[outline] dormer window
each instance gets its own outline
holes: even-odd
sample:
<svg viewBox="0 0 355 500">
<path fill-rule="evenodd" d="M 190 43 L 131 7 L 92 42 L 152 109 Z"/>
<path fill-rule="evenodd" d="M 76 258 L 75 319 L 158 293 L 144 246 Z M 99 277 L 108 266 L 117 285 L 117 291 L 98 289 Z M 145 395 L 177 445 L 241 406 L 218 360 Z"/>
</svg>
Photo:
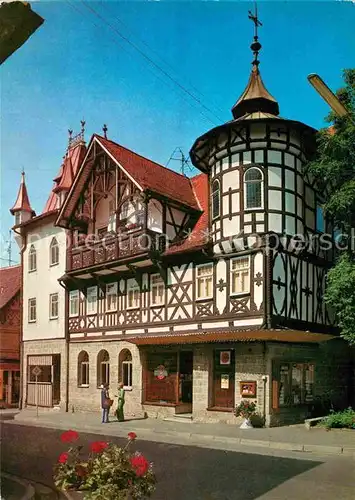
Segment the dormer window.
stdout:
<svg viewBox="0 0 355 500">
<path fill-rule="evenodd" d="M 244 197 L 245 209 L 263 209 L 263 176 L 262 172 L 259 168 L 253 167 L 248 169 L 245 173 L 244 178 Z"/>
<path fill-rule="evenodd" d="M 218 180 L 215 180 L 212 185 L 212 217 L 213 219 L 219 217 L 220 213 L 220 184 Z"/>
</svg>

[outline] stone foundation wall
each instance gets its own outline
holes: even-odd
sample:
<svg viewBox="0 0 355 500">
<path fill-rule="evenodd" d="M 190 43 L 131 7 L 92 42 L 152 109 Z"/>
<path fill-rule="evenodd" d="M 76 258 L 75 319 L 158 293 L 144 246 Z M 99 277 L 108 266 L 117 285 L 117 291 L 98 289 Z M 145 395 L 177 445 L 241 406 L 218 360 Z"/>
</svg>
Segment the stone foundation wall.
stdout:
<svg viewBox="0 0 355 500">
<path fill-rule="evenodd" d="M 27 355 L 47 355 L 60 354 L 60 395 L 60 402 L 59 406 L 61 411 L 65 411 L 66 391 L 66 369 L 67 365 L 66 350 L 66 344 L 64 339 L 60 339 L 56 340 L 46 340 L 24 341 L 23 346 L 23 368 L 22 372 L 23 406 L 25 407 L 27 399 Z"/>
<path fill-rule="evenodd" d="M 135 417 L 143 417 L 142 400 L 142 365 L 140 353 L 138 349 L 134 344 L 124 341 L 102 341 L 98 342 L 71 342 L 69 350 L 69 384 L 70 388 L 69 403 L 69 411 L 101 411 L 101 390 L 97 383 L 97 357 L 100 351 L 104 349 L 108 352 L 110 360 L 110 387 L 109 391 L 111 399 L 115 399 L 111 412 L 115 411 L 117 404 L 117 399 L 113 396 L 117 395 L 118 388 L 118 384 L 121 378 L 121 374 L 119 374 L 119 354 L 124 349 L 128 349 L 132 356 L 132 389 L 125 392 L 125 402 L 124 411 L 127 416 Z M 80 387 L 78 384 L 78 359 L 79 353 L 83 350 L 87 352 L 89 357 L 89 387 Z"/>
</svg>

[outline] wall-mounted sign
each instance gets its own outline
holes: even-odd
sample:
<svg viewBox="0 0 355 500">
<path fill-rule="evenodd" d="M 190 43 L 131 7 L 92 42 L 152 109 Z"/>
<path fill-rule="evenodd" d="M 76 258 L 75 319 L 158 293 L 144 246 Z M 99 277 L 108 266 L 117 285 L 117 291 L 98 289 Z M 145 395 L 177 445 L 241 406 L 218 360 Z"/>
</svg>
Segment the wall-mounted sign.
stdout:
<svg viewBox="0 0 355 500">
<path fill-rule="evenodd" d="M 221 377 L 221 389 L 229 389 L 229 374 L 222 374 Z"/>
<path fill-rule="evenodd" d="M 221 351 L 220 354 L 220 364 L 223 365 L 230 365 L 231 363 L 231 351 Z"/>
<path fill-rule="evenodd" d="M 241 396 L 246 397 L 256 397 L 256 381 L 243 381 L 241 382 L 240 383 L 240 392 Z"/>
<path fill-rule="evenodd" d="M 168 376 L 168 373 L 164 365 L 159 365 L 154 371 L 154 375 L 158 380 L 162 380 Z"/>
</svg>

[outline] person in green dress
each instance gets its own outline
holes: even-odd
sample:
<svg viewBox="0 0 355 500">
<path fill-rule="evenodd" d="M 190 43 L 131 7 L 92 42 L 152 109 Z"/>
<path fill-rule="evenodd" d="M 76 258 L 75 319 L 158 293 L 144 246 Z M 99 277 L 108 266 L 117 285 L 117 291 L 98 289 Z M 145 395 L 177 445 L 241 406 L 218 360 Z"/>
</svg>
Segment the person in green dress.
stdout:
<svg viewBox="0 0 355 500">
<path fill-rule="evenodd" d="M 116 415 L 119 422 L 125 421 L 124 420 L 124 411 L 125 397 L 124 384 L 120 381 L 118 388 L 118 404 L 116 412 Z"/>
</svg>

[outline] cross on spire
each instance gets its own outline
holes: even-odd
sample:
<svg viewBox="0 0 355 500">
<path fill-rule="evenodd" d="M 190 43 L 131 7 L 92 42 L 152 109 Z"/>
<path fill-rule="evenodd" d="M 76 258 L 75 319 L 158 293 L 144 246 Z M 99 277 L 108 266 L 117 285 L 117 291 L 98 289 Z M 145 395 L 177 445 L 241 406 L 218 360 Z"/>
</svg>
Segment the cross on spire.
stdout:
<svg viewBox="0 0 355 500">
<path fill-rule="evenodd" d="M 254 15 L 251 10 L 249 13 L 248 17 L 254 24 L 254 41 L 251 45 L 251 48 L 253 52 L 254 56 L 253 64 L 257 65 L 259 64 L 258 57 L 259 52 L 261 48 L 261 44 L 258 41 L 258 27 L 262 26 L 262 24 L 258 18 L 257 5 L 256 1 L 255 3 L 255 11 Z"/>
<path fill-rule="evenodd" d="M 103 129 L 102 129 L 104 133 L 104 136 L 107 140 L 107 133 L 108 129 L 106 124 L 104 124 L 103 127 Z"/>
</svg>

